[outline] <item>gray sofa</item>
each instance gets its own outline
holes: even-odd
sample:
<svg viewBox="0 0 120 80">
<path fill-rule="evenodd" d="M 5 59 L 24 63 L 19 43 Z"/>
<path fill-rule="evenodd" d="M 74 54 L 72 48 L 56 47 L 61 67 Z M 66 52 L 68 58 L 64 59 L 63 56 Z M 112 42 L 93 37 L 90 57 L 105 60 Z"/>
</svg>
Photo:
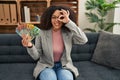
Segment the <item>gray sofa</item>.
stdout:
<svg viewBox="0 0 120 80">
<path fill-rule="evenodd" d="M 34 80 L 34 78 L 32 74 L 33 72 L 33 70 L 36 64 L 36 60 L 35 62 L 28 54 L 26 50 L 27 49 L 23 47 L 21 43 L 21 37 L 16 34 L 0 34 L 0 80 Z M 80 75 L 76 80 L 120 80 L 120 70 L 108 67 L 95 63 L 92 61 L 91 60 L 93 54 L 96 47 L 97 41 L 98 41 L 99 33 L 86 33 L 86 34 L 88 38 L 88 42 L 84 45 L 80 45 L 76 44 L 77 45 L 73 45 L 72 51 L 72 55 L 71 56 L 73 60 L 75 66 L 78 68 Z"/>
</svg>

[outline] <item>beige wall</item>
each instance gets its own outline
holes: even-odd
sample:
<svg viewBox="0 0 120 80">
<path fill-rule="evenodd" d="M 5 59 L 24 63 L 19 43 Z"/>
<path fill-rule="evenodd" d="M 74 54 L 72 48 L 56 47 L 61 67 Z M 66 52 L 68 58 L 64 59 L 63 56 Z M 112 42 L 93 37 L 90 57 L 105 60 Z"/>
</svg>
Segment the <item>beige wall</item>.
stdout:
<svg viewBox="0 0 120 80">
<path fill-rule="evenodd" d="M 78 18 L 78 22 L 79 28 L 80 26 L 82 30 L 83 29 L 89 27 L 93 28 L 94 26 L 94 24 L 93 23 L 89 23 L 89 22 L 86 16 L 85 15 L 86 10 L 85 7 L 85 2 L 88 0 L 79 0 L 79 10 L 78 15 L 79 13 Z M 110 11 L 109 15 L 107 17 L 107 22 L 112 22 L 114 17 L 114 10 L 112 11 Z M 109 2 L 113 0 L 107 0 Z"/>
</svg>

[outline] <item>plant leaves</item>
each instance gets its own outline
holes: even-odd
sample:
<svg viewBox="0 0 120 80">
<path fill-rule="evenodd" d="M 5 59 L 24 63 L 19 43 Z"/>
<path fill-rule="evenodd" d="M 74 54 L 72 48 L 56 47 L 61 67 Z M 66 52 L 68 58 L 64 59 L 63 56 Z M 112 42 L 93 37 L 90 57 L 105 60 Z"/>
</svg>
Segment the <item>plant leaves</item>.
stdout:
<svg viewBox="0 0 120 80">
<path fill-rule="evenodd" d="M 96 6 L 96 1 L 94 0 L 89 0 L 91 1 L 86 1 L 85 5 L 87 10 L 94 10 L 95 9 L 97 5 Z"/>
<path fill-rule="evenodd" d="M 106 22 L 106 17 L 109 11 L 112 9 L 116 8 L 116 4 L 119 3 L 120 3 L 120 0 L 116 0 L 111 2 L 112 3 L 109 3 L 105 0 L 87 0 L 85 6 L 86 6 L 86 10 L 87 10 L 89 11 L 84 14 L 88 17 L 89 21 L 89 22 L 94 23 L 95 23 L 95 27 L 97 28 L 93 29 L 89 28 L 84 29 L 92 32 L 96 32 L 100 30 L 110 31 L 109 30 L 115 25 L 114 21 L 113 23 L 106 23 L 105 20 Z"/>
<path fill-rule="evenodd" d="M 91 23 L 94 23 L 99 22 L 99 18 L 96 14 L 89 12 L 91 13 L 85 13 L 85 14 L 88 18 Z"/>
</svg>

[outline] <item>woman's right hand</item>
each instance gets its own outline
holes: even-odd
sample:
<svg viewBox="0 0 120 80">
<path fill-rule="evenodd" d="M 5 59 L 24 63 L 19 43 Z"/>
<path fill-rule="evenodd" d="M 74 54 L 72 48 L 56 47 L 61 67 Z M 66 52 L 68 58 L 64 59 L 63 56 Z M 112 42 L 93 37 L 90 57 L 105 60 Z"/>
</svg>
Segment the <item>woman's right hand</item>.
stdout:
<svg viewBox="0 0 120 80">
<path fill-rule="evenodd" d="M 27 34 L 23 34 L 25 35 L 22 35 L 22 45 L 25 47 L 31 48 L 33 45 L 31 41 L 31 37 Z"/>
</svg>

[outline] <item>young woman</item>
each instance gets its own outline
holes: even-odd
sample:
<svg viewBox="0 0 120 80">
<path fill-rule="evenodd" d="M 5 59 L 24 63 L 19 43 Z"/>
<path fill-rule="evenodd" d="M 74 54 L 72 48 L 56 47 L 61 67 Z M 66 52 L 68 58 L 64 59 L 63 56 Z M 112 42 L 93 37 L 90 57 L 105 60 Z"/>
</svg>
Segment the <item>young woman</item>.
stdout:
<svg viewBox="0 0 120 80">
<path fill-rule="evenodd" d="M 28 52 L 33 59 L 38 60 L 38 61 L 33 74 L 36 79 L 43 80 L 72 80 L 79 75 L 77 68 L 73 65 L 71 57 L 71 52 L 72 44 L 84 44 L 87 42 L 87 38 L 85 34 L 75 23 L 75 21 L 76 21 L 74 12 L 69 8 L 61 6 L 50 6 L 43 14 L 41 17 L 40 32 L 40 34 L 36 37 L 35 42 L 35 44 L 33 44 L 29 39 L 31 38 L 27 35 L 23 36 L 22 43 L 24 47 L 26 47 Z"/>
</svg>

